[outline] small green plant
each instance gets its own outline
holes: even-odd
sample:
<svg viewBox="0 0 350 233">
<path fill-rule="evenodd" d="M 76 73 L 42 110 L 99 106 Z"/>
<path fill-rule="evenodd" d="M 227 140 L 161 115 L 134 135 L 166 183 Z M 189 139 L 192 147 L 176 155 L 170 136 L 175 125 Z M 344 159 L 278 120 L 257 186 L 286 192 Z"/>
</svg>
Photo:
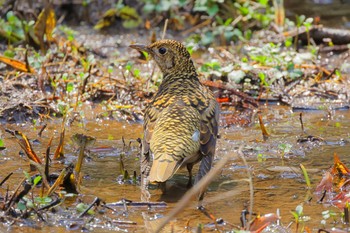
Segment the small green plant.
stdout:
<svg viewBox="0 0 350 233">
<path fill-rule="evenodd" d="M 314 18 L 306 18 L 305 15 L 299 15 L 301 16 L 296 16 L 296 24 L 297 30 L 300 30 L 300 27 L 303 26 L 305 27 L 306 35 L 307 33 L 308 48 L 310 48 L 310 32 L 309 34 L 312 25 L 313 19 Z M 298 33 L 295 39 L 295 45 L 294 43 L 295 49 L 297 49 Z"/>
<path fill-rule="evenodd" d="M 301 204 L 297 206 L 296 205 L 295 211 L 291 211 L 292 214 L 295 220 L 296 227 L 296 231 L 294 232 L 304 232 L 305 222 L 309 221 L 311 217 L 304 215 L 303 210 L 303 205 Z"/>
<path fill-rule="evenodd" d="M 337 222 L 336 216 L 337 218 L 338 214 L 331 210 L 326 210 L 322 212 L 322 216 L 323 220 L 321 220 L 321 224 L 325 226 L 327 222 L 328 219 L 333 219 L 330 221 L 335 222 Z"/>
<path fill-rule="evenodd" d="M 52 202 L 52 198 L 51 197 L 47 197 L 47 196 L 45 197 L 35 197 L 35 204 L 44 205 L 46 205 Z"/>
<path fill-rule="evenodd" d="M 218 61 L 214 60 L 213 61 L 205 63 L 201 66 L 201 71 L 205 72 L 209 72 L 210 70 L 219 71 L 219 70 L 221 67 L 220 63 Z"/>
<path fill-rule="evenodd" d="M 58 27 L 59 30 L 64 33 L 69 41 L 74 41 L 75 39 L 75 35 L 76 37 L 77 32 L 67 26 L 62 25 Z"/>
<path fill-rule="evenodd" d="M 76 210 L 81 213 L 85 211 L 87 211 L 85 210 L 89 208 L 89 207 L 88 205 L 83 203 L 79 203 L 78 205 L 77 203 Z M 87 212 L 87 214 L 92 215 L 96 214 L 95 213 L 92 209 L 89 209 Z"/>
<path fill-rule="evenodd" d="M 266 75 L 264 73 L 260 72 L 258 75 L 259 79 L 260 79 L 260 83 L 266 87 L 269 87 L 270 85 L 271 84 L 267 83 L 266 79 Z"/>
<path fill-rule="evenodd" d="M 281 143 L 283 144 L 279 144 L 278 147 L 281 151 L 282 154 L 281 155 L 282 158 L 284 158 L 285 154 L 289 153 L 291 151 L 292 145 L 287 143 Z"/>
<path fill-rule="evenodd" d="M 187 3 L 188 5 L 187 1 L 181 0 L 161 0 L 163 1 L 155 0 L 143 0 L 143 1 L 145 4 L 143 8 L 143 10 L 145 13 L 149 13 L 158 12 L 158 13 L 165 12 L 169 11 L 173 9 L 178 9 L 178 8 L 186 6 Z"/>
<path fill-rule="evenodd" d="M 137 11 L 134 7 L 129 7 L 131 6 L 124 5 L 122 0 L 119 0 L 117 4 L 113 7 L 107 10 L 99 21 L 94 27 L 97 30 L 110 26 L 115 20 L 117 18 L 121 19 L 123 27 L 128 29 L 137 27 L 141 24 L 142 20 Z"/>
<path fill-rule="evenodd" d="M 266 156 L 263 154 L 259 153 L 257 156 L 258 163 L 259 161 L 260 163 L 266 161 Z"/>
<path fill-rule="evenodd" d="M 69 94 L 70 93 L 74 90 L 74 83 L 70 82 L 68 83 L 67 84 L 66 90 Z"/>
<path fill-rule="evenodd" d="M 302 205 L 298 205 L 295 209 L 295 211 L 291 211 L 292 214 L 295 220 L 295 222 L 297 225 L 298 226 L 299 226 L 299 222 L 301 218 L 303 215 L 303 207 Z"/>
<path fill-rule="evenodd" d="M 57 104 L 58 111 L 59 111 L 62 116 L 65 116 L 72 111 L 73 111 L 73 108 L 70 107 L 69 104 L 60 100 L 59 100 Z"/>
<path fill-rule="evenodd" d="M 310 179 L 307 172 L 306 168 L 301 164 L 300 163 L 300 167 L 303 173 L 305 181 L 309 189 L 311 189 L 311 186 Z"/>
<path fill-rule="evenodd" d="M 25 40 L 25 35 L 24 28 L 27 28 L 32 27 L 33 29 L 34 24 L 35 23 L 31 21 L 30 23 L 25 22 L 21 20 L 15 15 L 13 11 L 9 11 L 6 15 L 6 19 L 0 19 L 0 37 L 2 37 L 8 40 L 9 42 L 14 43 L 19 42 Z"/>
<path fill-rule="evenodd" d="M 199 0 L 195 1 L 194 7 L 193 9 L 194 11 L 203 12 L 207 13 L 209 16 L 213 16 L 217 14 L 219 11 L 219 4 L 224 2 L 224 0 L 204 0 L 198 1 Z"/>
</svg>

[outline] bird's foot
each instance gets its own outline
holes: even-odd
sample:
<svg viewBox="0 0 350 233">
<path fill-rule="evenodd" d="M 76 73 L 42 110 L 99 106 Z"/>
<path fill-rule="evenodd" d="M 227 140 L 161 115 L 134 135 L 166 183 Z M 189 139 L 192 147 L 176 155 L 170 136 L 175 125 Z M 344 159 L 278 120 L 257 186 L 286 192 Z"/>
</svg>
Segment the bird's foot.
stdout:
<svg viewBox="0 0 350 233">
<path fill-rule="evenodd" d="M 150 192 L 146 189 L 142 189 L 141 192 L 141 201 L 144 202 L 149 202 L 149 201 L 151 197 L 151 196 Z"/>
<path fill-rule="evenodd" d="M 190 179 L 187 184 L 187 188 L 190 189 L 192 186 L 193 188 L 192 180 Z"/>
</svg>

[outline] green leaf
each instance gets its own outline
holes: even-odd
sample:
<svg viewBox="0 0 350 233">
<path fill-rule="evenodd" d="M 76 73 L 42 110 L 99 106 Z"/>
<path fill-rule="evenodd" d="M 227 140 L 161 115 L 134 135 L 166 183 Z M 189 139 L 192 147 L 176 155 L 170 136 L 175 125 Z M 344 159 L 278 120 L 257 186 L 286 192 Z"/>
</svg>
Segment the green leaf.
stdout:
<svg viewBox="0 0 350 233">
<path fill-rule="evenodd" d="M 81 203 L 77 204 L 76 208 L 78 212 L 84 212 L 86 208 L 86 205 L 84 203 Z"/>
<path fill-rule="evenodd" d="M 303 214 L 303 206 L 302 205 L 298 205 L 295 210 L 299 217 L 300 216 Z"/>
<path fill-rule="evenodd" d="M 17 209 L 21 210 L 22 211 L 26 210 L 27 207 L 26 206 L 23 202 L 18 202 L 17 205 Z"/>
<path fill-rule="evenodd" d="M 299 217 L 298 213 L 297 213 L 293 211 L 291 211 L 291 213 L 295 219 L 296 223 L 297 221 L 298 223 Z"/>
<path fill-rule="evenodd" d="M 279 144 L 278 147 L 280 149 L 285 153 L 289 153 L 291 151 L 292 145 L 287 143 L 281 143 L 283 144 Z"/>
<path fill-rule="evenodd" d="M 302 76 L 303 74 L 303 72 L 299 69 L 294 69 L 293 71 L 289 72 L 289 75 L 291 79 L 296 79 Z"/>
<path fill-rule="evenodd" d="M 130 29 L 138 27 L 140 24 L 140 22 L 139 21 L 131 20 L 126 20 L 122 22 L 123 27 L 127 29 Z"/>
<path fill-rule="evenodd" d="M 313 18 L 309 17 L 311 18 L 307 18 L 304 23 L 307 24 L 311 24 L 313 22 Z"/>
<path fill-rule="evenodd" d="M 335 73 L 338 78 L 341 78 L 342 77 L 341 72 L 337 69 L 336 68 Z"/>
<path fill-rule="evenodd" d="M 4 143 L 3 139 L 0 139 L 0 147 L 4 147 Z"/>
<path fill-rule="evenodd" d="M 42 177 L 40 176 L 38 176 L 34 178 L 33 185 L 35 186 L 41 181 Z"/>
<path fill-rule="evenodd" d="M 108 69 L 107 71 L 110 75 L 113 71 L 113 67 L 112 66 L 108 66 Z"/>
<path fill-rule="evenodd" d="M 187 49 L 187 50 L 190 54 L 191 56 L 193 53 L 194 46 L 193 48 L 193 46 L 189 46 L 185 48 Z"/>
<path fill-rule="evenodd" d="M 135 77 L 137 78 L 140 77 L 140 70 L 138 69 L 134 69 L 134 73 L 133 71 Z"/>
<path fill-rule="evenodd" d="M 28 183 L 31 183 L 31 177 L 29 173 L 25 171 L 23 171 L 25 177 Z"/>
<path fill-rule="evenodd" d="M 52 198 L 45 196 L 47 197 L 35 197 L 35 199 L 34 199 L 36 203 L 42 204 L 46 204 L 52 202 Z"/>
<path fill-rule="evenodd" d="M 122 22 L 124 28 L 134 28 L 140 25 L 141 21 L 141 19 L 136 10 L 137 9 L 128 6 L 124 6 L 126 7 L 121 8 L 119 12 L 118 11 L 118 16 L 124 20 L 123 23 Z"/>
<path fill-rule="evenodd" d="M 303 165 L 301 164 L 300 163 L 300 167 L 302 171 L 307 185 L 310 190 L 311 186 L 311 185 L 309 177 L 307 171 Z"/>
<path fill-rule="evenodd" d="M 66 91 L 69 93 L 73 91 L 74 89 L 74 84 L 71 82 L 70 81 L 67 85 Z"/>
<path fill-rule="evenodd" d="M 26 204 L 27 208 L 34 208 L 35 207 L 33 202 L 31 200 L 27 200 Z"/>
<path fill-rule="evenodd" d="M 266 161 L 266 156 L 260 153 L 257 155 L 258 162 L 261 162 Z"/>
<path fill-rule="evenodd" d="M 76 207 L 77 211 L 80 212 L 80 213 L 85 211 L 88 207 L 89 206 L 83 203 L 79 203 Z M 87 213 L 90 215 L 92 215 L 96 213 L 91 209 L 89 209 Z"/>
<path fill-rule="evenodd" d="M 246 75 L 244 71 L 242 70 L 235 70 L 231 71 L 231 72 L 227 74 L 227 76 L 229 80 L 234 82 L 238 84 L 238 82 L 239 84 Z"/>
<path fill-rule="evenodd" d="M 266 80 L 266 75 L 264 73 L 260 72 L 258 75 L 261 81 L 261 82 L 263 85 L 268 87 L 269 85 Z"/>
<path fill-rule="evenodd" d="M 15 54 L 16 53 L 12 50 L 7 50 L 4 52 L 4 56 L 11 58 L 14 58 Z"/>
<path fill-rule="evenodd" d="M 287 48 L 293 45 L 293 39 L 294 38 L 290 37 L 286 39 L 285 44 L 285 45 Z"/>
<path fill-rule="evenodd" d="M 132 66 L 133 64 L 129 61 L 126 65 L 125 69 L 129 71 L 131 71 Z"/>
<path fill-rule="evenodd" d="M 208 7 L 207 12 L 209 15 L 209 16 L 213 16 L 219 12 L 219 8 L 217 4 L 215 4 L 210 7 Z"/>
<path fill-rule="evenodd" d="M 203 45 L 207 45 L 211 44 L 214 40 L 215 37 L 214 36 L 212 32 L 207 32 L 202 36 L 201 41 Z"/>
<path fill-rule="evenodd" d="M 259 2 L 262 6 L 266 7 L 268 3 L 268 0 L 259 0 Z"/>
<path fill-rule="evenodd" d="M 232 23 L 233 19 L 234 18 L 228 18 L 224 23 L 225 26 L 228 26 Z"/>
</svg>

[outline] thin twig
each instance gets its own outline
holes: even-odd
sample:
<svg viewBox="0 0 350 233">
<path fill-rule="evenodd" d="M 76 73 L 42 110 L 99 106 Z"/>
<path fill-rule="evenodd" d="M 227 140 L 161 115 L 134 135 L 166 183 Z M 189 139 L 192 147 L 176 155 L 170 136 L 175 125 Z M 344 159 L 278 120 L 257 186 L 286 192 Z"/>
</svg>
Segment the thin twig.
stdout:
<svg viewBox="0 0 350 233">
<path fill-rule="evenodd" d="M 212 22 L 212 18 L 210 18 L 204 21 L 189 29 L 182 32 L 180 33 L 183 35 L 185 35 L 191 33 L 196 30 L 200 28 L 204 27 L 208 25 Z"/>
<path fill-rule="evenodd" d="M 242 145 L 239 149 L 238 153 L 241 158 L 243 162 L 247 172 L 249 185 L 250 191 L 250 198 L 249 215 L 247 227 L 246 229 L 248 229 L 250 228 L 250 224 L 252 219 L 253 208 L 254 200 L 254 192 L 252 176 L 248 165 L 243 153 L 242 152 Z"/>
<path fill-rule="evenodd" d="M 299 116 L 300 123 L 301 125 L 302 133 L 305 134 L 304 126 L 302 116 L 302 111 Z"/>
<path fill-rule="evenodd" d="M 80 218 L 86 214 L 94 205 L 99 205 L 101 200 L 97 197 L 95 197 L 95 198 L 91 204 L 77 217 Z"/>
<path fill-rule="evenodd" d="M 12 176 L 13 172 L 11 172 L 0 182 L 0 186 L 1 186 Z"/>
<path fill-rule="evenodd" d="M 161 38 L 164 39 L 166 34 L 167 27 L 168 23 L 168 19 L 166 19 L 164 24 L 162 36 Z"/>
</svg>

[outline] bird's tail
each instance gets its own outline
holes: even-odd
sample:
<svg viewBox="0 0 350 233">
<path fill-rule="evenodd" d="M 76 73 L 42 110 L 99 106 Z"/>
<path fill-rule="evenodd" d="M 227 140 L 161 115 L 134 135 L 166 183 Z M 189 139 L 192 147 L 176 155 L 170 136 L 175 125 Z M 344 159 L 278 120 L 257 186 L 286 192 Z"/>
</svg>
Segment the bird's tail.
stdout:
<svg viewBox="0 0 350 233">
<path fill-rule="evenodd" d="M 149 181 L 152 182 L 164 182 L 171 178 L 175 172 L 179 169 L 180 165 L 176 160 L 175 162 L 172 158 L 167 159 L 167 156 L 160 156 L 160 158 L 154 160 L 150 171 Z"/>
</svg>

